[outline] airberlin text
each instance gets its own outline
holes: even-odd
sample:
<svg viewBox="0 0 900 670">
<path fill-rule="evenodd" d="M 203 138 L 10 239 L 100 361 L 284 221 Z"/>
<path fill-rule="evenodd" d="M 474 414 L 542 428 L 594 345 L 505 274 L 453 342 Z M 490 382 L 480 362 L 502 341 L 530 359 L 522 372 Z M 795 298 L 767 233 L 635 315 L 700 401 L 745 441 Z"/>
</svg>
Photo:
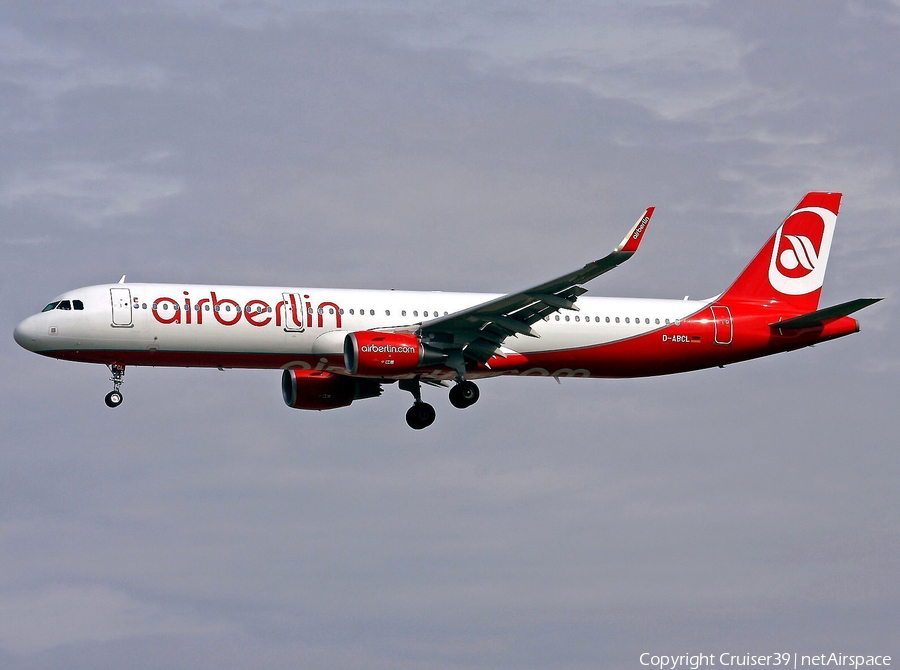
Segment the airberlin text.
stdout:
<svg viewBox="0 0 900 670">
<path fill-rule="evenodd" d="M 635 230 L 632 236 L 632 240 L 637 240 L 644 229 L 649 222 L 650 218 L 645 216 L 642 219 L 639 226 Z"/>
<path fill-rule="evenodd" d="M 416 353 L 417 351 L 414 347 L 406 345 L 397 346 L 393 345 L 364 345 L 360 350 L 364 353 Z"/>
<path fill-rule="evenodd" d="M 232 298 L 219 298 L 216 291 L 210 291 L 208 297 L 192 298 L 187 290 L 180 299 L 164 296 L 156 298 L 151 305 L 152 314 L 156 321 L 165 325 L 179 324 L 188 325 L 202 325 L 205 317 L 209 322 L 210 314 L 216 323 L 225 326 L 234 326 L 243 321 L 255 327 L 264 327 L 270 324 L 290 330 L 302 330 L 306 328 L 323 327 L 326 314 L 333 317 L 337 328 L 341 328 L 342 310 L 334 302 L 322 302 L 314 308 L 309 295 L 291 294 L 285 293 L 283 299 L 272 304 L 262 299 L 250 299 L 242 306 Z"/>
</svg>

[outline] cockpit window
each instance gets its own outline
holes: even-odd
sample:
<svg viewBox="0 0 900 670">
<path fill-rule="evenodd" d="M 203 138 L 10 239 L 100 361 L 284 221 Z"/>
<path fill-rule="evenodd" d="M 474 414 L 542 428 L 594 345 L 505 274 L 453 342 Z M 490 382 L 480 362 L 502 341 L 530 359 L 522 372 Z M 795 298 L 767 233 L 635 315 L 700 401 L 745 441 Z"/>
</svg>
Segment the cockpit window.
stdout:
<svg viewBox="0 0 900 670">
<path fill-rule="evenodd" d="M 62 301 L 60 301 L 56 309 L 63 310 L 70 310 L 72 309 L 70 301 L 66 300 Z"/>
<path fill-rule="evenodd" d="M 43 312 L 51 311 L 52 310 L 56 308 L 59 303 L 57 300 L 56 302 L 52 302 L 45 307 L 42 311 Z"/>
<path fill-rule="evenodd" d="M 76 310 L 82 311 L 84 308 L 83 302 L 80 300 L 72 300 L 73 308 Z"/>
</svg>

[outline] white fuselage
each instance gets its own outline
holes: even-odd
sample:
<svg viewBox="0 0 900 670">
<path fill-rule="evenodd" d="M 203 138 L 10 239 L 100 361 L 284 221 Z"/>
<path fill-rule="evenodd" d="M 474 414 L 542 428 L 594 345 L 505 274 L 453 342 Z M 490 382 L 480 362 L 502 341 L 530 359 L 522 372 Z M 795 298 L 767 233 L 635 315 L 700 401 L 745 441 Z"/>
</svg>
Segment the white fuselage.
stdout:
<svg viewBox="0 0 900 670">
<path fill-rule="evenodd" d="M 331 368 L 339 369 L 344 339 L 348 332 L 386 329 L 414 332 L 420 323 L 494 299 L 498 294 L 376 290 L 122 283 L 81 288 L 61 295 L 54 302 L 79 301 L 84 309 L 52 309 L 26 319 L 17 330 L 17 340 L 28 340 L 27 348 L 43 353 L 79 352 L 69 358 L 99 362 L 115 359 L 115 353 L 147 353 L 135 364 L 279 368 L 310 365 L 311 357 L 323 357 Z M 704 308 L 706 301 L 581 297 L 578 302 L 579 311 L 566 311 L 552 315 L 532 325 L 538 337 L 512 336 L 505 341 L 501 353 L 530 354 L 588 347 L 628 339 L 674 324 Z"/>
</svg>

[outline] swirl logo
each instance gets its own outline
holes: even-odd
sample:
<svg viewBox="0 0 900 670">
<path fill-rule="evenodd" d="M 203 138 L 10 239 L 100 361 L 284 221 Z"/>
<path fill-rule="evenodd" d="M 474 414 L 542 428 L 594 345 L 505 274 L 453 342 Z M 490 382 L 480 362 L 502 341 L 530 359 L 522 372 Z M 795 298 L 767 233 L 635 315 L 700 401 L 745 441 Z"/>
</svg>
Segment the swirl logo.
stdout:
<svg viewBox="0 0 900 670">
<path fill-rule="evenodd" d="M 821 288 L 837 215 L 827 209 L 816 207 L 809 207 L 795 210 L 776 232 L 773 250 L 769 270 L 769 280 L 774 289 L 788 295 L 802 295 Z"/>
<path fill-rule="evenodd" d="M 809 237 L 801 235 L 782 235 L 782 246 L 785 241 L 789 244 L 789 248 L 784 248 L 778 255 L 778 267 L 782 274 L 795 277 L 804 276 L 814 270 L 818 262 L 818 253 Z"/>
</svg>

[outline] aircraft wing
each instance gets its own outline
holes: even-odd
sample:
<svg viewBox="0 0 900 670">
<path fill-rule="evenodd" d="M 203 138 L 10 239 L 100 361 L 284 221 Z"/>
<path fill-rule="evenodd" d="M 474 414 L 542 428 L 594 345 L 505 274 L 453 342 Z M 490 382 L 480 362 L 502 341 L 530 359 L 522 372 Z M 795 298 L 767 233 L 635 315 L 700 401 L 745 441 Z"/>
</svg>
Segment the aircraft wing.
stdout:
<svg viewBox="0 0 900 670">
<path fill-rule="evenodd" d="M 634 254 L 642 239 L 654 210 L 651 206 L 640 217 L 619 245 L 607 256 L 587 264 L 582 268 L 520 292 L 512 293 L 454 313 L 424 322 L 418 332 L 424 341 L 444 350 L 460 350 L 465 358 L 482 364 L 495 355 L 505 339 L 513 335 L 538 336 L 529 326 L 560 309 L 579 310 L 574 301 L 588 290 L 581 285 L 620 265 Z"/>
</svg>

